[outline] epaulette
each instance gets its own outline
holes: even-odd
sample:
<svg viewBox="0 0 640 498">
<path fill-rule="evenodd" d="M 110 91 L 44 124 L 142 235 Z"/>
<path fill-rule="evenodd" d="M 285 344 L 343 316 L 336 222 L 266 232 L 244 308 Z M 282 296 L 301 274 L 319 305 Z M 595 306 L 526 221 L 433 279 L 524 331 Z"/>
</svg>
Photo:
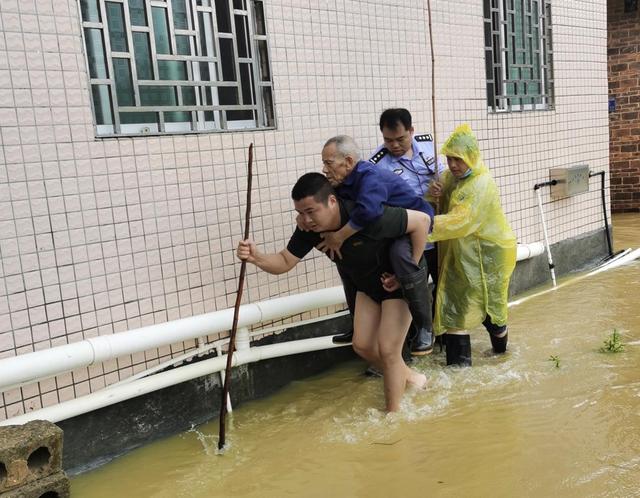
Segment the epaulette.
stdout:
<svg viewBox="0 0 640 498">
<path fill-rule="evenodd" d="M 419 135 L 415 135 L 414 138 L 417 142 L 433 141 L 433 139 L 432 135 L 428 134 L 423 134 Z"/>
<path fill-rule="evenodd" d="M 389 153 L 389 150 L 385 147 L 381 149 L 368 160 L 373 164 L 377 164 L 383 157 Z"/>
</svg>

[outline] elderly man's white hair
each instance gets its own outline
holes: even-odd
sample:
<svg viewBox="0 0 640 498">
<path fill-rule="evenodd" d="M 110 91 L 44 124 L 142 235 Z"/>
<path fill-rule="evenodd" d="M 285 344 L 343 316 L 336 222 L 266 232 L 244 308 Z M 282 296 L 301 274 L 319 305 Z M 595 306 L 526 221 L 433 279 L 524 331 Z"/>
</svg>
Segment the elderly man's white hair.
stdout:
<svg viewBox="0 0 640 498">
<path fill-rule="evenodd" d="M 331 144 L 335 144 L 337 152 L 343 157 L 351 156 L 356 162 L 360 160 L 360 152 L 358 146 L 352 137 L 345 135 L 339 135 L 328 139 L 324 146 L 325 147 Z"/>
</svg>

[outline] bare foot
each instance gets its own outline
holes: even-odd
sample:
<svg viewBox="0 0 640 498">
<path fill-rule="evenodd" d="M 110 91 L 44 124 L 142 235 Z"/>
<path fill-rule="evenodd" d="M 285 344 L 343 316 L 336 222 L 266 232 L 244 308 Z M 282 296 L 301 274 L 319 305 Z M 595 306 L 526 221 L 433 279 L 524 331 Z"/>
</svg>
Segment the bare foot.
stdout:
<svg viewBox="0 0 640 498">
<path fill-rule="evenodd" d="M 408 384 L 412 387 L 419 390 L 426 390 L 427 379 L 425 374 L 419 373 L 412 370 L 407 379 Z"/>
</svg>

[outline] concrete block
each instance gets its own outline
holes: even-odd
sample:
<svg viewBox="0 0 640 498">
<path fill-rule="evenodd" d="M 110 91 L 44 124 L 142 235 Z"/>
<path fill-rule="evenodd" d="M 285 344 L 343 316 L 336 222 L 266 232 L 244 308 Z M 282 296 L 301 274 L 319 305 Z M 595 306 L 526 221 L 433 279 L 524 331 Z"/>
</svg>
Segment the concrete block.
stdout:
<svg viewBox="0 0 640 498">
<path fill-rule="evenodd" d="M 0 428 L 0 496 L 4 498 L 4 492 L 44 478 L 61 470 L 62 456 L 62 430 L 54 424 L 48 421 L 36 420 L 23 425 L 4 426 Z"/>
<path fill-rule="evenodd" d="M 70 483 L 68 478 L 64 472 L 60 471 L 37 480 L 28 482 L 24 485 L 4 493 L 0 493 L 0 498 L 70 498 Z"/>
</svg>

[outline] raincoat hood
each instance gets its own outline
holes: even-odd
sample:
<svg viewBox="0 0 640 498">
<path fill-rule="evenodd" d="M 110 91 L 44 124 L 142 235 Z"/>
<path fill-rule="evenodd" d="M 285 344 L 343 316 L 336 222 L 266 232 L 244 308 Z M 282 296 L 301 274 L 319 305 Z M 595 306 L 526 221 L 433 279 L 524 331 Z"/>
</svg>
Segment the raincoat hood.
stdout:
<svg viewBox="0 0 640 498">
<path fill-rule="evenodd" d="M 449 157 L 454 157 L 462 159 L 472 171 L 477 172 L 487 167 L 483 164 L 478 142 L 471 128 L 468 124 L 463 124 L 458 126 L 445 142 L 441 150 L 442 154 Z"/>
</svg>

